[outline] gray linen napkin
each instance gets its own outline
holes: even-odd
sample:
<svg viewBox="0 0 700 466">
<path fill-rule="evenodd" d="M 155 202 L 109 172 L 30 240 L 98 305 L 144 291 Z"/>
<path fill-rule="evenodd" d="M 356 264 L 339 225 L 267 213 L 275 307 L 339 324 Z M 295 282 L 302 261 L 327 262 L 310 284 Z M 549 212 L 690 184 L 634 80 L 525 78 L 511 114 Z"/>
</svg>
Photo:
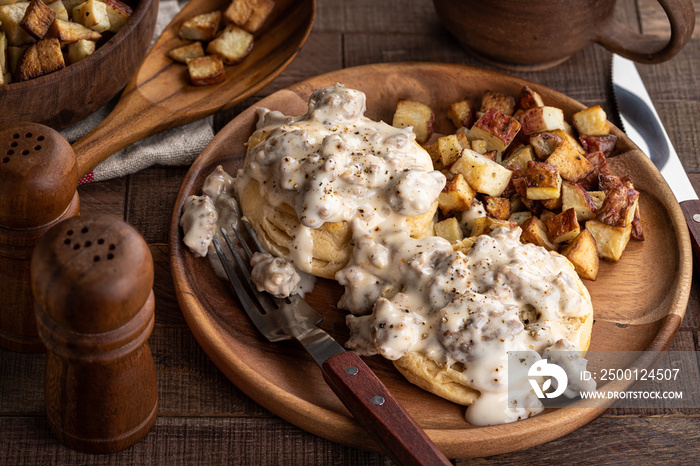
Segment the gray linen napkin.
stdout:
<svg viewBox="0 0 700 466">
<path fill-rule="evenodd" d="M 186 165 L 192 163 L 214 136 L 212 115 L 204 119 L 159 133 L 139 141 L 116 153 L 100 164 L 92 171 L 80 180 L 80 183 L 105 180 L 130 174 L 156 164 L 165 165 Z M 104 120 L 116 105 L 117 97 L 86 119 L 71 127 L 60 132 L 71 144 L 83 137 Z M 152 45 L 167 25 L 188 0 L 161 0 Z"/>
</svg>

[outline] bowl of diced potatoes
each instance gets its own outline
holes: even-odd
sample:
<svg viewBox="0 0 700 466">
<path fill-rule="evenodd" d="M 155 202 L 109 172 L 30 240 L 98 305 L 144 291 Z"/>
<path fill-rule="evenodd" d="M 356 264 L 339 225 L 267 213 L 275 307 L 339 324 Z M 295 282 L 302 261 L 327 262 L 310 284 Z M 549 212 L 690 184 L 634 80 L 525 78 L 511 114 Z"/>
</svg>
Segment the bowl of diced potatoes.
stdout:
<svg viewBox="0 0 700 466">
<path fill-rule="evenodd" d="M 30 121 L 61 129 L 79 122 L 111 100 L 127 83 L 143 60 L 152 39 L 158 10 L 158 0 L 8 0 L 0 0 L 0 123 Z"/>
</svg>

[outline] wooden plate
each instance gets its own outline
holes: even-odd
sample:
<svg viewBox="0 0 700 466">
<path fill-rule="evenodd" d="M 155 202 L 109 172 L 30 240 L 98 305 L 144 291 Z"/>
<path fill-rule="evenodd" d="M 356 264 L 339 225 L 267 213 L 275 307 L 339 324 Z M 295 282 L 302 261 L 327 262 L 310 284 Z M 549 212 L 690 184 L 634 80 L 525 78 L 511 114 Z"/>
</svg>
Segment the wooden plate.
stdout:
<svg viewBox="0 0 700 466">
<path fill-rule="evenodd" d="M 232 175 L 243 163 L 246 140 L 255 128 L 255 107 L 266 107 L 294 115 L 306 112 L 308 95 L 315 89 L 339 82 L 367 93 L 368 117 L 390 121 L 398 98 L 410 98 L 430 104 L 437 115 L 436 132 L 449 133 L 455 129 L 445 116 L 447 105 L 468 95 L 476 96 L 488 89 L 517 95 L 524 83 L 539 91 L 546 103 L 563 108 L 568 118 L 583 105 L 550 89 L 502 74 L 458 65 L 409 63 L 365 66 L 341 70 L 313 78 L 276 93 L 238 115 L 214 139 L 191 167 L 178 194 L 170 232 L 171 262 L 179 304 L 192 331 L 209 356 L 234 384 L 267 409 L 308 431 L 334 441 L 360 448 L 378 449 L 368 434 L 357 424 L 323 380 L 321 372 L 309 356 L 294 342 L 271 344 L 263 339 L 238 307 L 226 284 L 215 276 L 207 260 L 194 258 L 183 244 L 179 221 L 185 196 L 200 192 L 204 179 L 220 163 Z M 587 281 L 596 313 L 591 350 L 665 350 L 669 346 L 686 309 L 691 281 L 691 252 L 687 229 L 677 202 L 653 164 L 615 127 L 620 154 L 609 162 L 614 173 L 630 176 L 641 195 L 641 209 L 646 237 L 644 242 L 632 241 L 618 264 L 602 263 L 597 282 Z M 365 360 L 448 457 L 459 458 L 491 455 L 525 448 L 558 438 L 588 423 L 604 411 L 604 407 L 550 410 L 533 418 L 511 424 L 486 427 L 471 427 L 464 419 L 464 408 L 416 388 L 401 377 L 389 361 L 374 356 Z M 325 316 L 322 327 L 342 343 L 349 338 L 343 312 L 334 307 L 343 291 L 338 284 L 321 279 L 307 301 Z"/>
</svg>

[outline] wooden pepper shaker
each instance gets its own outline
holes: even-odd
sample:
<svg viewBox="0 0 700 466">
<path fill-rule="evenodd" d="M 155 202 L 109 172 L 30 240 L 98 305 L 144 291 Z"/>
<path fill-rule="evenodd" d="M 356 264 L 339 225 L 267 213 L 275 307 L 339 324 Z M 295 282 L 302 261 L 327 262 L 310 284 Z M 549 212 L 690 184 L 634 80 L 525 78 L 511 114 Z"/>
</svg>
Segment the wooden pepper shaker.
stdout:
<svg viewBox="0 0 700 466">
<path fill-rule="evenodd" d="M 82 215 L 64 221 L 53 227 L 37 244 L 31 261 L 31 275 L 39 334 L 47 349 L 45 392 L 46 409 L 50 427 L 59 440 L 71 448 L 90 453 L 112 453 L 133 445 L 146 436 L 156 419 L 158 402 L 155 367 L 147 340 L 154 326 L 153 263 L 147 244 L 135 229 L 118 218 L 107 215 Z"/>
<path fill-rule="evenodd" d="M 30 262 L 33 248 L 46 231 L 59 221 L 78 214 L 79 207 L 77 167 L 75 153 L 66 140 L 53 129 L 34 123 L 20 123 L 12 126 L 0 126 L 0 211 L 0 345 L 14 351 L 29 352 L 40 352 L 45 350 L 37 334 L 30 278 Z"/>
</svg>

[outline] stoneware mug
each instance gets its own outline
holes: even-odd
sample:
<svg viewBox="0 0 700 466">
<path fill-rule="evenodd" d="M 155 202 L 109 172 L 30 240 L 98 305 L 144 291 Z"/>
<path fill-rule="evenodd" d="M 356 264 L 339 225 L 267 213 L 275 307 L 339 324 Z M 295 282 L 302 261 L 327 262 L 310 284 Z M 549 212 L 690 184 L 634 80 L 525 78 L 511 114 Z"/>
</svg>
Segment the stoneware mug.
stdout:
<svg viewBox="0 0 700 466">
<path fill-rule="evenodd" d="M 658 0 L 668 17 L 671 28 L 671 39 L 656 37 L 637 33 L 614 18 L 615 0 L 433 0 L 438 15 L 447 29 L 466 49 L 485 61 L 510 69 L 542 69 L 556 65 L 591 43 L 596 42 L 613 52 L 642 63 L 658 63 L 669 59 L 679 52 L 691 37 L 695 22 L 693 0 Z"/>
</svg>

